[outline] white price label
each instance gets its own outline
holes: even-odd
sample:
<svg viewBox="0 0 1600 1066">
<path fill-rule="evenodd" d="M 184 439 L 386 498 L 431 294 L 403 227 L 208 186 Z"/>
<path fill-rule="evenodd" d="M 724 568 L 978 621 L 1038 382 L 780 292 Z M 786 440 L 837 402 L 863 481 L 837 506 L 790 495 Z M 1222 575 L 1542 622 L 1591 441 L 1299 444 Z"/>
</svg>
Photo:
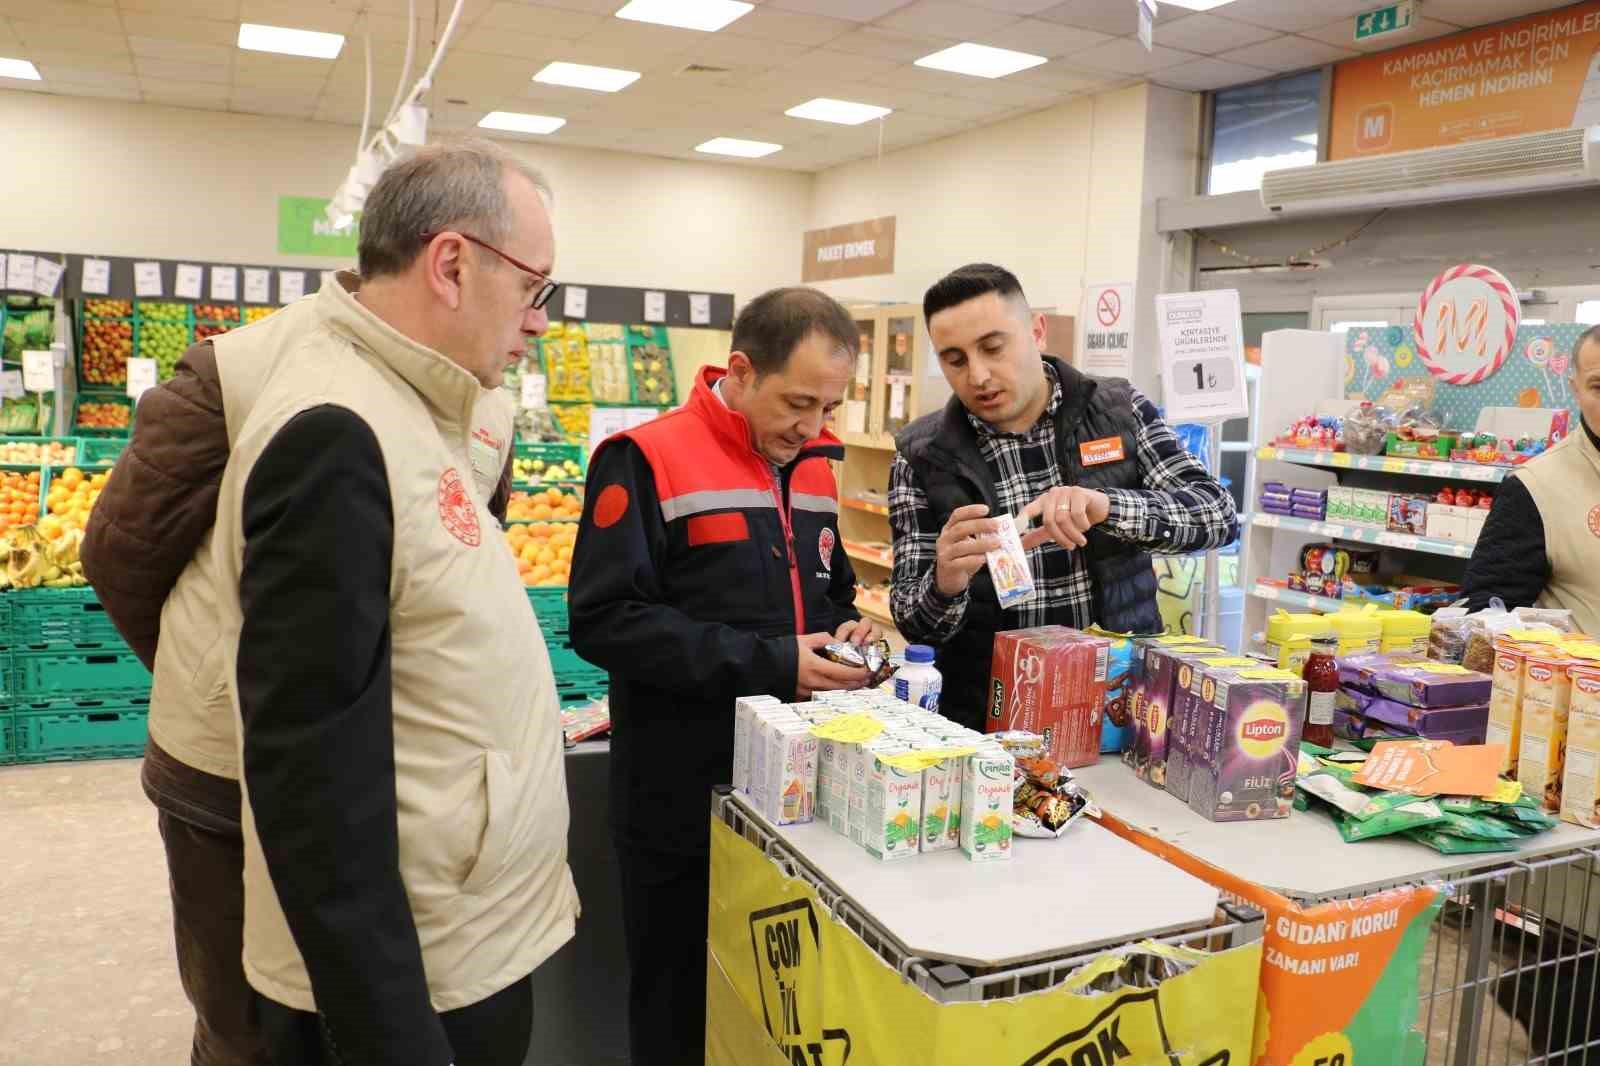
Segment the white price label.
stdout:
<svg viewBox="0 0 1600 1066">
<path fill-rule="evenodd" d="M 1268 585 L 1256 585 L 1256 593 L 1259 598 L 1267 600 L 1277 600 L 1281 598 L 1280 591 L 1277 587 Z"/>
<path fill-rule="evenodd" d="M 587 318 L 587 305 L 588 291 L 586 287 L 578 286 L 564 286 L 562 290 L 563 298 L 564 317 L 568 320 L 574 320 L 581 321 Z"/>
<path fill-rule="evenodd" d="M 164 293 L 160 262 L 145 261 L 134 263 L 135 287 L 136 296 L 140 298 L 152 298 L 161 297 Z"/>
<path fill-rule="evenodd" d="M 246 303 L 257 304 L 266 304 L 270 302 L 270 270 L 261 268 L 244 268 L 244 299 Z"/>
<path fill-rule="evenodd" d="M 33 291 L 42 296 L 53 297 L 65 269 L 62 264 L 52 260 L 41 258 L 35 262 Z"/>
<path fill-rule="evenodd" d="M 644 306 L 643 317 L 646 322 L 663 323 L 666 319 L 666 293 L 657 291 L 645 291 L 644 296 Z"/>
<path fill-rule="evenodd" d="M 55 387 L 55 366 L 52 351 L 23 351 L 23 372 L 24 384 L 27 391 L 41 393 L 53 391 Z"/>
<path fill-rule="evenodd" d="M 36 259 L 32 254 L 12 253 L 6 259 L 5 288 L 15 291 L 33 291 Z"/>
<path fill-rule="evenodd" d="M 176 269 L 174 295 L 180 299 L 197 300 L 202 299 L 203 269 L 199 265 L 179 263 Z"/>
<path fill-rule="evenodd" d="M 11 399 L 21 398 L 26 394 L 22 371 L 14 370 L 0 371 L 0 398 Z"/>
<path fill-rule="evenodd" d="M 131 357 L 127 361 L 127 379 L 126 394 L 136 400 L 147 390 L 157 385 L 157 361 L 152 358 Z"/>
<path fill-rule="evenodd" d="M 692 325 L 709 325 L 711 320 L 710 315 L 710 294 L 693 293 L 689 295 L 690 321 Z"/>
<path fill-rule="evenodd" d="M 109 295 L 111 283 L 111 262 L 105 259 L 87 258 L 83 260 L 81 286 L 84 295 Z"/>
<path fill-rule="evenodd" d="M 1492 467 L 1469 465 L 1461 465 L 1458 469 L 1460 476 L 1468 480 L 1487 481 L 1495 479 Z"/>
<path fill-rule="evenodd" d="M 278 274 L 279 288 L 279 304 L 287 304 L 299 299 L 305 294 L 305 272 L 296 270 L 280 270 Z"/>
<path fill-rule="evenodd" d="M 1412 538 L 1407 536 L 1389 531 L 1385 531 L 1378 534 L 1376 541 L 1379 545 L 1390 547 L 1404 547 L 1410 545 Z"/>
<path fill-rule="evenodd" d="M 1256 525 L 1265 528 L 1278 528 L 1280 524 L 1279 516 L 1272 514 L 1257 514 L 1254 521 Z"/>
<path fill-rule="evenodd" d="M 210 296 L 213 301 L 224 302 L 235 302 L 238 298 L 238 268 L 212 266 L 211 272 Z"/>
<path fill-rule="evenodd" d="M 526 409 L 546 407 L 547 399 L 547 380 L 544 374 L 540 373 L 529 372 L 524 374 L 521 379 L 521 406 Z"/>
</svg>

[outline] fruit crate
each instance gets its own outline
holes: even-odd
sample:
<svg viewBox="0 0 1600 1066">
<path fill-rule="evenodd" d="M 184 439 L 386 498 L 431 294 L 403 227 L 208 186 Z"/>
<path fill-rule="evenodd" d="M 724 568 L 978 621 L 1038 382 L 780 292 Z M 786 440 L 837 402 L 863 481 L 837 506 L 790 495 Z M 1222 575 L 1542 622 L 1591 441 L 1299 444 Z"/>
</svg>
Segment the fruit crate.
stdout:
<svg viewBox="0 0 1600 1066">
<path fill-rule="evenodd" d="M 54 301 L 48 298 L 11 294 L 0 301 L 0 357 L 6 362 L 20 365 L 22 351 L 49 348 L 55 338 Z"/>
<path fill-rule="evenodd" d="M 17 702 L 11 713 L 16 763 L 26 763 L 136 757 L 142 755 L 146 746 L 149 699 L 146 693 L 131 692 Z"/>
<path fill-rule="evenodd" d="M 54 429 L 54 392 L 41 395 L 29 393 L 19 398 L 10 398 L 0 401 L 0 431 L 11 437 L 34 439 L 49 435 Z M 39 432 L 41 403 L 43 410 L 43 429 Z"/>
<path fill-rule="evenodd" d="M 544 460 L 547 464 L 552 462 L 563 463 L 570 461 L 577 462 L 583 470 L 587 471 L 587 457 L 583 446 L 572 443 L 528 442 L 517 442 L 514 447 L 514 458 Z"/>
<path fill-rule="evenodd" d="M 80 468 L 106 469 L 112 467 L 128 444 L 127 438 L 110 437 L 101 439 L 80 438 Z"/>
<path fill-rule="evenodd" d="M 583 488 L 571 482 L 540 483 L 525 489 L 514 489 L 507 506 L 507 524 L 517 524 L 543 522 L 576 522 L 580 520 L 584 501 Z M 551 509 L 549 514 L 541 514 L 535 509 L 541 506 Z M 551 492 L 560 498 L 559 502 L 552 502 Z"/>
<path fill-rule="evenodd" d="M 80 388 L 110 387 L 125 385 L 127 380 L 126 358 L 137 354 L 137 323 L 132 300 L 85 298 L 76 322 L 77 380 Z"/>
<path fill-rule="evenodd" d="M 15 761 L 15 736 L 13 726 L 13 718 L 9 704 L 0 704 L 0 765 L 6 765 Z"/>
<path fill-rule="evenodd" d="M 135 410 L 133 403 L 126 395 L 106 392 L 86 392 L 79 393 L 74 404 L 72 419 L 72 432 L 80 438 L 127 438 L 131 431 Z M 80 422 L 82 408 L 85 403 L 94 404 L 115 404 L 128 409 L 128 425 L 123 427 L 83 426 Z"/>
<path fill-rule="evenodd" d="M 75 437 L 49 437 L 5 434 L 0 436 L 0 468 L 11 470 L 37 469 L 49 465 L 58 466 L 77 465 L 82 458 L 82 441 Z M 72 458 L 65 463 L 48 463 L 42 450 L 52 444 L 71 449 Z M 41 452 L 34 458 L 30 459 L 15 456 L 16 446 L 39 448 Z"/>
<path fill-rule="evenodd" d="M 558 671 L 555 675 L 558 701 L 562 707 L 581 706 L 607 695 L 609 690 L 609 677 L 605 672 L 593 667 L 587 667 L 581 670 L 575 670 L 564 673 Z"/>
<path fill-rule="evenodd" d="M 632 393 L 631 400 L 635 406 L 673 407 L 677 402 L 676 376 L 671 349 L 664 328 L 654 327 L 629 326 L 627 332 L 627 359 Z"/>
<path fill-rule="evenodd" d="M 547 641 L 554 635 L 564 640 L 569 632 L 568 589 L 560 587 L 527 588 L 527 595 Z"/>
<path fill-rule="evenodd" d="M 113 646 L 116 651 L 126 650 L 125 644 L 91 587 L 15 589 L 3 597 L 9 616 L 9 629 L 11 644 L 19 650 L 50 650 L 47 646 L 60 644 Z"/>
<path fill-rule="evenodd" d="M 148 693 L 152 677 L 135 654 L 119 640 L 100 643 L 86 642 L 69 647 L 59 646 L 45 649 L 17 647 L 12 650 L 12 691 L 18 700 L 135 690 Z"/>
</svg>

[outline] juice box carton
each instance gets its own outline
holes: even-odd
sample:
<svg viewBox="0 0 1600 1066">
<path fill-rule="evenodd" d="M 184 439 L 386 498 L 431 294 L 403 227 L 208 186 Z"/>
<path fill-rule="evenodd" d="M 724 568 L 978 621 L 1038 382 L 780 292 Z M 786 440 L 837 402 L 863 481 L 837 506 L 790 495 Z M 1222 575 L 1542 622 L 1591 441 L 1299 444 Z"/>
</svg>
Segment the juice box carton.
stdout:
<svg viewBox="0 0 1600 1066">
<path fill-rule="evenodd" d="M 1600 828 L 1600 664 L 1584 663 L 1569 668 L 1571 683 L 1566 758 L 1561 799 L 1561 816 L 1563 820 L 1589 828 Z"/>
<path fill-rule="evenodd" d="M 897 753 L 891 746 L 881 746 L 870 754 L 866 769 L 865 823 L 864 846 L 867 852 L 882 860 L 907 859 L 918 854 L 922 829 L 922 771 L 908 770 L 892 765 L 884 760 Z"/>
<path fill-rule="evenodd" d="M 1046 753 L 1064 767 L 1082 767 L 1098 761 L 1108 668 L 1110 641 L 1065 627 L 1049 626 L 998 633 L 994 641 L 989 709 L 985 719 L 986 731 L 1025 730 L 1044 736 Z"/>
<path fill-rule="evenodd" d="M 781 706 L 780 700 L 770 695 L 740 697 L 735 703 L 735 718 L 732 783 L 738 791 L 749 793 L 750 765 L 750 728 L 756 709 Z"/>
<path fill-rule="evenodd" d="M 1157 788 L 1164 788 L 1172 713 L 1179 693 L 1179 661 L 1192 664 L 1202 658 L 1227 656 L 1226 650 L 1202 644 L 1172 644 L 1156 641 L 1145 648 L 1143 694 L 1140 705 L 1140 719 L 1135 722 L 1134 749 L 1134 769 L 1137 776 Z"/>
<path fill-rule="evenodd" d="M 1517 776 L 1527 794 L 1540 802 L 1545 810 L 1560 812 L 1571 696 L 1571 679 L 1569 671 L 1575 662 L 1553 646 L 1537 651 L 1530 651 L 1526 660 L 1518 748 L 1519 754 Z"/>
<path fill-rule="evenodd" d="M 1194 811 L 1215 822 L 1289 817 L 1293 804 L 1300 736 L 1305 714 L 1306 688 L 1304 681 L 1285 671 L 1274 668 L 1223 669 L 1202 678 L 1202 699 L 1208 707 L 1206 733 L 1200 759 L 1191 764 L 1189 805 Z"/>
<path fill-rule="evenodd" d="M 762 812 L 773 824 L 786 825 L 813 821 L 816 798 L 818 740 L 811 732 L 811 724 L 801 721 L 774 721 L 763 723 L 764 750 L 760 799 Z"/>
<path fill-rule="evenodd" d="M 920 848 L 924 853 L 959 847 L 960 839 L 962 787 L 962 769 L 965 758 L 953 757 L 922 770 L 923 798 L 922 802 L 923 820 Z"/>
<path fill-rule="evenodd" d="M 765 811 L 767 806 L 765 792 L 768 781 L 767 770 L 768 747 L 765 733 L 772 724 L 780 722 L 796 723 L 801 721 L 785 705 L 773 706 L 760 706 L 753 711 L 749 726 L 747 761 L 747 791 L 753 805 L 757 810 Z"/>
<path fill-rule="evenodd" d="M 850 760 L 850 781 L 846 816 L 847 834 L 853 842 L 865 847 L 868 840 L 868 799 L 871 768 L 877 755 L 901 753 L 908 750 L 905 745 L 882 740 L 876 740 L 868 743 L 851 745 Z"/>
<path fill-rule="evenodd" d="M 988 750 L 967 757 L 962 773 L 962 809 L 960 829 L 960 847 L 971 860 L 986 862 L 1011 859 L 1012 819 L 1015 787 L 1013 758 L 1002 751 Z"/>
<path fill-rule="evenodd" d="M 819 738 L 818 745 L 815 820 L 827 823 L 833 803 L 832 785 L 837 773 L 837 759 L 840 741 Z"/>
<path fill-rule="evenodd" d="M 1227 668 L 1245 668 L 1262 665 L 1250 659 L 1234 656 L 1209 656 L 1195 660 L 1183 656 L 1178 662 L 1175 690 L 1168 734 L 1164 784 L 1166 790 L 1180 800 L 1188 802 L 1190 767 L 1203 730 L 1202 679 L 1207 673 Z"/>
</svg>

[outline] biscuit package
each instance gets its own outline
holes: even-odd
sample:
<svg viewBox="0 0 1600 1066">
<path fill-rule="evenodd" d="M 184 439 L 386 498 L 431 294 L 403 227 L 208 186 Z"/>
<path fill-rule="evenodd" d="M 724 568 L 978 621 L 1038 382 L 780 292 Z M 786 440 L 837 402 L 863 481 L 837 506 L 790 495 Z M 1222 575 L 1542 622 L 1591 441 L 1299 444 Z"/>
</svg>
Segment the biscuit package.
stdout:
<svg viewBox="0 0 1600 1066">
<path fill-rule="evenodd" d="M 1584 662 L 1569 668 L 1570 683 L 1567 746 L 1561 798 L 1560 815 L 1563 820 L 1589 828 L 1600 828 L 1600 663 Z"/>
</svg>

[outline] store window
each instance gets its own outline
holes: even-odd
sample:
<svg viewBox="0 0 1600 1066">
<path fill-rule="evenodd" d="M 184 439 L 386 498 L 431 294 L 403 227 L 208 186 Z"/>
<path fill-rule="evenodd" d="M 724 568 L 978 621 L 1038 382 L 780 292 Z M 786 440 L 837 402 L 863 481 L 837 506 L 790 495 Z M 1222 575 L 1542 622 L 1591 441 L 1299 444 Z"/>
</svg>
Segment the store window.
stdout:
<svg viewBox="0 0 1600 1066">
<path fill-rule="evenodd" d="M 1600 324 L 1600 300 L 1578 300 L 1574 319 L 1576 323 L 1588 326 Z"/>
<path fill-rule="evenodd" d="M 1265 171 L 1315 164 L 1318 160 L 1318 136 L 1321 112 L 1322 72 L 1313 71 L 1216 92 L 1213 97 L 1211 161 L 1207 191 L 1211 195 L 1259 189 Z"/>
</svg>

